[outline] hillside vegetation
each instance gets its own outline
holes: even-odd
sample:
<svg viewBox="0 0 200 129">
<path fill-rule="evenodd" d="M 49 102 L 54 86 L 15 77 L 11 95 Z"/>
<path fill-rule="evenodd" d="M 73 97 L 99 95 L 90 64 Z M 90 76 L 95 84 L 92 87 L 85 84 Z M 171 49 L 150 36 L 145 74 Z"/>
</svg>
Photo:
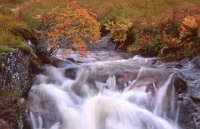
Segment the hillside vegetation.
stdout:
<svg viewBox="0 0 200 129">
<path fill-rule="evenodd" d="M 152 1 L 144 0 L 124 0 L 122 3 L 121 0 L 78 0 L 74 1 L 70 0 L 13 0 L 5 1 L 1 1 L 0 11 L 4 17 L 14 16 L 28 25 L 29 27 L 39 31 L 41 40 L 48 40 L 50 43 L 49 47 L 53 51 L 60 47 L 68 49 L 72 49 L 84 55 L 87 50 L 87 44 L 92 43 L 100 38 L 100 34 L 103 36 L 107 35 L 116 42 L 118 50 L 127 51 L 145 56 L 158 56 L 170 60 L 178 60 L 187 57 L 191 58 L 199 53 L 200 47 L 200 9 L 200 4 L 199 0 L 150 0 Z"/>
</svg>

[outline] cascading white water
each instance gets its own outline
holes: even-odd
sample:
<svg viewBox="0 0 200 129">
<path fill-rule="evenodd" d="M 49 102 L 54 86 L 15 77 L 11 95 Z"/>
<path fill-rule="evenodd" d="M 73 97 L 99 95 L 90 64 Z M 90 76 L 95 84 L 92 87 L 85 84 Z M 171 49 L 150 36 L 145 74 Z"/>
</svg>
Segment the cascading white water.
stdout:
<svg viewBox="0 0 200 129">
<path fill-rule="evenodd" d="M 74 66 L 73 64 L 68 65 L 64 68 L 56 68 L 52 66 L 47 66 L 45 74 L 38 75 L 37 79 L 29 94 L 28 108 L 30 112 L 30 119 L 33 129 L 113 129 L 181 129 L 175 122 L 176 118 L 176 108 L 174 102 L 174 91 L 172 82 L 174 75 L 166 72 L 163 70 L 159 70 L 156 68 L 150 68 L 149 62 L 153 59 L 148 59 L 135 57 L 127 60 L 103 61 L 82 64 Z M 73 68 L 77 71 L 75 80 L 65 76 L 66 72 L 69 68 Z M 124 79 L 128 78 L 130 76 L 133 78 L 127 80 L 125 84 L 121 85 L 120 80 L 121 75 L 127 75 Z"/>
</svg>

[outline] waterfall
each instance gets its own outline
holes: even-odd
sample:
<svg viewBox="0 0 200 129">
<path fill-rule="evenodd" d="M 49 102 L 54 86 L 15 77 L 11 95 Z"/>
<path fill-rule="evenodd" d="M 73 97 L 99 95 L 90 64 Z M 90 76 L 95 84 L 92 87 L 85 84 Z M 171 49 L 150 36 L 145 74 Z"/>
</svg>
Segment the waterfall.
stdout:
<svg viewBox="0 0 200 129">
<path fill-rule="evenodd" d="M 153 67 L 152 59 L 137 57 L 126 59 L 122 59 L 110 61 L 95 61 L 88 63 L 82 63 L 75 67 L 72 65 L 60 68 L 58 68 L 51 66 L 46 66 L 46 72 L 38 75 L 36 81 L 29 94 L 28 105 L 32 127 L 32 129 L 180 129 L 176 122 L 178 111 L 174 103 L 174 96 L 173 79 L 175 75 L 164 69 Z M 71 78 L 65 75 L 68 71 L 76 67 L 76 78 Z"/>
</svg>

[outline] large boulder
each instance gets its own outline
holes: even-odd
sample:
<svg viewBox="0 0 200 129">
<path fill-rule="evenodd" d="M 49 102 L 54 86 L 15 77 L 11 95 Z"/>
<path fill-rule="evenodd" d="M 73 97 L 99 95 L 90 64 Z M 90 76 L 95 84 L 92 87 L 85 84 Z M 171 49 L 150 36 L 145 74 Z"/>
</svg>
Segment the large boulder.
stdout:
<svg viewBox="0 0 200 129">
<path fill-rule="evenodd" d="M 32 81 L 30 81 L 31 76 L 30 73 L 30 65 L 31 65 L 29 56 L 25 54 L 21 51 L 20 50 L 16 50 L 16 51 L 10 53 L 4 56 L 3 63 L 2 61 L 0 80 L 1 88 L 4 89 L 4 88 L 12 90 L 14 87 L 14 90 L 18 90 L 20 91 L 20 95 L 23 95 L 29 91 L 30 87 L 30 85 Z"/>
<path fill-rule="evenodd" d="M 2 58 L 0 76 L 0 119 L 0 127 L 4 128 L 21 129 L 29 129 L 29 127 L 25 126 L 27 121 L 26 122 L 25 115 L 25 110 L 26 108 L 25 99 L 31 87 L 33 81 L 34 75 L 30 73 L 36 72 L 32 69 L 29 55 L 28 55 L 24 53 L 20 50 L 16 50 L 14 51 L 4 55 Z"/>
<path fill-rule="evenodd" d="M 198 56 L 188 63 L 183 65 L 184 66 L 180 71 L 178 75 L 181 79 L 175 81 L 175 85 L 177 93 L 177 102 L 179 109 L 179 123 L 182 127 L 184 129 L 200 129 L 200 66 L 200 56 Z M 181 80 L 182 78 L 182 82 Z"/>
</svg>

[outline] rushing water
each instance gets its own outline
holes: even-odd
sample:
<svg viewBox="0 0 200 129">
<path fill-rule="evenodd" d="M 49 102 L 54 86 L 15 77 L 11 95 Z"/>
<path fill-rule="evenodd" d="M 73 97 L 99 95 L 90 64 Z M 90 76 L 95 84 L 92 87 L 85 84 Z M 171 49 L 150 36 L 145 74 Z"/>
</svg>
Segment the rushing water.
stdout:
<svg viewBox="0 0 200 129">
<path fill-rule="evenodd" d="M 68 63 L 60 67 L 46 66 L 46 71 L 42 74 L 38 75 L 37 79 L 29 94 L 28 108 L 32 129 L 113 129 L 180 129 L 176 123 L 178 112 L 175 105 L 174 98 L 173 80 L 174 75 L 162 67 L 154 67 L 155 59 L 150 59 L 138 57 L 134 57 L 129 59 L 122 59 L 109 56 L 111 57 L 110 61 L 101 61 L 106 59 L 104 58 L 100 59 L 101 55 L 98 55 L 98 61 L 91 57 L 89 62 L 78 64 Z M 103 58 L 107 54 L 103 53 Z"/>
</svg>

